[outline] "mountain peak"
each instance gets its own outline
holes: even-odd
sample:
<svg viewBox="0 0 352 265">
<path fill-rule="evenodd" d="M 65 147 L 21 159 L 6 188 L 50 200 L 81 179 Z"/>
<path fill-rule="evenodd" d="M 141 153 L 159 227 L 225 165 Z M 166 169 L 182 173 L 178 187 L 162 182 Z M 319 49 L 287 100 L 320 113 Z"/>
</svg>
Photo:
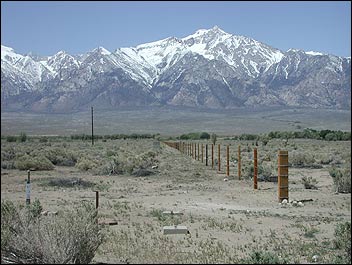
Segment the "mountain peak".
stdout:
<svg viewBox="0 0 352 265">
<path fill-rule="evenodd" d="M 95 53 L 95 52 L 99 53 L 103 55 L 109 55 L 112 53 L 103 47 L 101 46 L 100 46 L 96 48 L 91 52 Z"/>
</svg>

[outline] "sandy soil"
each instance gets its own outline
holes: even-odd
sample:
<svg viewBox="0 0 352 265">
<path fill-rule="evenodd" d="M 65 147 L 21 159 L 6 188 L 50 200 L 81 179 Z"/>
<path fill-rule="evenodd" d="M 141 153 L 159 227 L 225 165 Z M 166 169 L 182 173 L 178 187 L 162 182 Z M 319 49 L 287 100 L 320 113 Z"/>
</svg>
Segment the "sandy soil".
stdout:
<svg viewBox="0 0 352 265">
<path fill-rule="evenodd" d="M 278 201 L 278 183 L 268 182 L 258 182 L 258 189 L 254 191 L 252 180 L 238 179 L 236 166 L 231 163 L 229 179 L 225 181 L 225 163 L 222 163 L 222 172 L 218 172 L 200 161 L 196 161 L 172 148 L 163 146 L 158 157 L 158 168 L 154 170 L 155 174 L 143 177 L 124 175 L 103 176 L 84 173 L 73 167 L 57 167 L 52 171 L 31 171 L 32 186 L 31 199 L 39 198 L 45 210 L 56 211 L 73 205 L 80 201 L 95 201 L 95 189 L 45 187 L 40 185 L 40 179 L 60 177 L 78 177 L 98 183 L 106 185 L 100 192 L 99 212 L 101 217 L 116 220 L 118 225 L 109 227 L 110 231 L 117 231 L 130 228 L 135 223 L 145 224 L 149 223 L 156 227 L 155 234 L 163 236 L 163 224 L 150 214 L 154 210 L 168 210 L 183 212 L 182 216 L 173 220 L 187 227 L 194 242 L 199 242 L 206 239 L 222 242 L 233 249 L 252 248 L 256 245 L 260 248 L 272 241 L 275 233 L 275 239 L 282 238 L 282 244 L 290 244 L 290 242 L 320 242 L 333 239 L 335 225 L 340 222 L 351 219 L 351 194 L 338 194 L 333 191 L 333 181 L 326 168 L 315 169 L 289 168 L 289 201 L 312 200 L 304 202 L 304 207 L 295 207 L 291 205 L 284 207 Z M 1 170 L 1 198 L 25 203 L 25 186 L 26 172 L 17 170 Z M 121 257 L 117 257 L 112 247 L 107 247 L 111 242 L 103 245 L 93 261 L 98 262 L 124 263 L 126 260 Z M 300 180 L 303 175 L 310 176 L 318 180 L 318 190 L 305 189 Z M 304 252 L 294 254 L 300 262 L 310 262 L 311 256 Z M 316 228 L 313 238 L 305 236 L 306 228 Z M 183 240 L 187 235 L 167 235 L 176 240 Z M 129 257 L 131 262 L 140 262 L 140 260 Z M 244 249 L 239 256 L 248 253 Z M 121 205 L 129 205 L 124 210 Z"/>
</svg>

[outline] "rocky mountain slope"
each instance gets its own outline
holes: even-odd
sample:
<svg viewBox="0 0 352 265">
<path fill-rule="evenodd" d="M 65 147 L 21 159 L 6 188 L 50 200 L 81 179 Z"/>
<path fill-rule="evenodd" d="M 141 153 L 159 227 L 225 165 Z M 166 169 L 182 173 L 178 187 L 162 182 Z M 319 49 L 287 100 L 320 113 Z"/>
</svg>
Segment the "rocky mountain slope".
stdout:
<svg viewBox="0 0 352 265">
<path fill-rule="evenodd" d="M 351 105 L 351 59 L 325 54 L 291 49 L 284 52 L 252 39 L 227 33 L 216 26 L 208 30 L 198 30 L 193 34 L 181 39 L 173 37 L 128 48 L 119 48 L 112 52 L 100 47 L 82 55 L 70 55 L 63 51 L 48 57 L 18 54 L 11 48 L 1 45 L 1 110 L 22 110 L 52 112 L 69 112 L 86 108 L 92 105 L 107 108 L 117 108 L 123 106 L 169 105 L 214 108 L 230 108 L 244 106 L 298 106 L 303 107 L 349 109 Z"/>
</svg>

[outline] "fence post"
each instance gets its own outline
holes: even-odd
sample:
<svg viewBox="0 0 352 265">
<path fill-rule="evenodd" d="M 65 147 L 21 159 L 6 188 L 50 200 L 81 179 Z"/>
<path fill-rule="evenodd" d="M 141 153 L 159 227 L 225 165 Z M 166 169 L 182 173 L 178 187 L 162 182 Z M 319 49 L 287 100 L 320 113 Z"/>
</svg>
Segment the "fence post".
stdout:
<svg viewBox="0 0 352 265">
<path fill-rule="evenodd" d="M 206 144 L 206 166 L 208 166 L 208 144 Z"/>
<path fill-rule="evenodd" d="M 26 204 L 30 204 L 30 170 L 27 171 L 28 174 L 26 184 Z"/>
<path fill-rule="evenodd" d="M 99 191 L 95 191 L 96 195 L 96 209 L 98 209 L 99 205 Z"/>
<path fill-rule="evenodd" d="M 212 170 L 214 167 L 214 144 L 212 144 L 211 152 L 212 156 L 211 154 L 212 166 Z"/>
<path fill-rule="evenodd" d="M 278 152 L 278 184 L 279 202 L 282 202 L 282 200 L 287 199 L 287 201 L 289 197 L 288 194 L 288 151 L 280 150 Z"/>
<path fill-rule="evenodd" d="M 238 178 L 241 179 L 241 153 L 240 144 L 238 147 Z"/>
<path fill-rule="evenodd" d="M 204 154 L 203 153 L 203 144 L 201 144 L 201 160 L 202 164 L 204 160 L 203 158 Z"/>
<path fill-rule="evenodd" d="M 194 158 L 196 161 L 197 155 L 197 146 L 195 142 L 194 147 Z"/>
<path fill-rule="evenodd" d="M 226 155 L 227 161 L 227 169 L 226 174 L 228 178 L 229 176 L 229 145 L 227 145 Z"/>
<path fill-rule="evenodd" d="M 254 189 L 255 189 L 259 188 L 257 186 L 257 176 L 258 172 L 257 165 L 257 148 L 254 148 L 254 179 L 253 177 L 254 183 Z"/>
<path fill-rule="evenodd" d="M 220 155 L 220 144 L 218 144 L 218 170 L 220 173 L 221 167 L 221 163 L 220 158 L 221 160 Z"/>
</svg>

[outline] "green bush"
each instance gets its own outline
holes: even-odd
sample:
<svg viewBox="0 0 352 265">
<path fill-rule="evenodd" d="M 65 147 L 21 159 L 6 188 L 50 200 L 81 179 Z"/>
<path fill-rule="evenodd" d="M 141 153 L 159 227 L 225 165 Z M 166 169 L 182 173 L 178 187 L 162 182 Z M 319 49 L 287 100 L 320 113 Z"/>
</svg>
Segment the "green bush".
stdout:
<svg viewBox="0 0 352 265">
<path fill-rule="evenodd" d="M 250 254 L 249 258 L 244 259 L 241 263 L 248 264 L 288 264 L 288 261 L 285 259 L 280 258 L 279 256 L 275 254 L 270 252 L 260 251 L 255 251 Z"/>
<path fill-rule="evenodd" d="M 305 188 L 306 189 L 318 189 L 316 185 L 318 184 L 316 183 L 318 183 L 316 179 L 311 177 L 312 176 L 306 177 L 308 176 L 303 176 L 305 177 L 302 177 L 301 181 Z"/>
<path fill-rule="evenodd" d="M 60 213 L 56 216 L 31 215 L 30 208 L 22 208 L 16 207 L 10 202 L 1 202 L 1 250 L 2 258 L 12 263 L 23 264 L 21 263 L 40 264 L 66 264 L 79 263 L 86 264 L 90 263 L 94 256 L 97 249 L 101 244 L 104 239 L 97 222 L 97 212 L 91 204 L 82 204 L 69 211 Z"/>
<path fill-rule="evenodd" d="M 87 171 L 93 169 L 97 167 L 99 167 L 99 163 L 95 160 L 91 158 L 85 157 L 79 159 L 78 160 L 75 166 L 79 169 L 83 171 Z"/>
<path fill-rule="evenodd" d="M 6 139 L 7 142 L 16 142 L 17 138 L 16 136 L 7 136 Z"/>
<path fill-rule="evenodd" d="M 26 133 L 22 132 L 21 131 L 19 138 L 18 138 L 20 142 L 26 142 L 27 138 L 27 137 Z"/>
<path fill-rule="evenodd" d="M 337 225 L 335 229 L 335 234 L 334 245 L 336 249 L 340 250 L 341 253 L 338 255 L 336 255 L 336 259 L 335 263 L 351 264 L 351 222 L 345 222 Z"/>
<path fill-rule="evenodd" d="M 16 158 L 14 164 L 15 168 L 19 169 L 20 170 L 50 170 L 54 169 L 54 165 L 46 157 L 40 156 L 34 157 L 30 156 L 27 154 L 24 155 Z"/>
<path fill-rule="evenodd" d="M 336 192 L 343 193 L 351 193 L 351 169 L 350 167 L 342 168 L 336 168 L 334 167 L 329 170 L 330 177 L 331 176 L 333 179 L 334 185 Z"/>
</svg>

